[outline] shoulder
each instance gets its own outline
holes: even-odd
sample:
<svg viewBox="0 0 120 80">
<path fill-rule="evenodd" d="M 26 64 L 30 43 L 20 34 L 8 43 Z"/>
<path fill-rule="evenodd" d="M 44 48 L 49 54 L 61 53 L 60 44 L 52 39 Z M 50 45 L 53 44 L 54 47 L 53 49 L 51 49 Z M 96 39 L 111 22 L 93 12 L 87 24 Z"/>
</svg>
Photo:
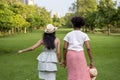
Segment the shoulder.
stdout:
<svg viewBox="0 0 120 80">
<path fill-rule="evenodd" d="M 74 32 L 72 31 L 70 32 L 69 32 L 64 36 L 69 36 Z"/>
<path fill-rule="evenodd" d="M 60 40 L 61 39 L 57 38 L 56 37 L 55 42 L 60 42 Z"/>
<path fill-rule="evenodd" d="M 87 36 L 87 33 L 81 31 L 81 33 L 83 36 Z"/>
<path fill-rule="evenodd" d="M 55 45 L 60 45 L 60 40 L 61 39 L 57 38 L 55 40 Z"/>
<path fill-rule="evenodd" d="M 73 32 L 72 30 L 71 32 L 69 32 L 64 36 L 64 40 L 68 42 L 69 41 L 69 37 L 71 37 Z"/>
<path fill-rule="evenodd" d="M 90 39 L 87 33 L 82 32 L 82 36 L 84 40 L 85 41 L 91 40 Z"/>
<path fill-rule="evenodd" d="M 54 39 L 57 40 L 61 40 L 58 38 Z"/>
<path fill-rule="evenodd" d="M 68 35 L 74 33 L 74 31 L 71 31 L 67 33 Z"/>
</svg>

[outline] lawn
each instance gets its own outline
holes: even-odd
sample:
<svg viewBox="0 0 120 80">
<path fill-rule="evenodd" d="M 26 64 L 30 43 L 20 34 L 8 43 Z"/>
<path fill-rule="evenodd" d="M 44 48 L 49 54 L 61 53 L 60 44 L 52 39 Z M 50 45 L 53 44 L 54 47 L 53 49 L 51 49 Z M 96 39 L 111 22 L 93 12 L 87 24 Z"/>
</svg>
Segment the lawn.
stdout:
<svg viewBox="0 0 120 80">
<path fill-rule="evenodd" d="M 38 48 L 34 51 L 28 52 L 21 54 L 17 54 L 17 52 L 19 49 L 23 49 L 27 47 L 31 46 L 39 40 L 42 36 L 42 31 L 35 31 L 25 34 L 17 34 L 1 38 L 0 39 L 0 80 L 38 80 L 37 63 L 36 57 L 39 55 L 42 50 L 43 46 Z M 120 75 L 120 36 L 118 35 L 114 35 L 108 36 L 104 34 L 88 34 L 91 40 L 90 42 L 93 54 L 93 59 L 94 63 L 98 70 L 98 75 L 96 80 L 119 80 L 120 78 L 119 73 Z M 58 64 L 57 80 L 67 80 L 67 69 L 61 68 Z M 62 55 L 63 38 L 67 32 L 71 31 L 71 29 L 60 29 L 59 31 L 58 29 L 56 36 L 60 38 L 61 42 L 61 53 Z M 87 60 L 88 64 L 89 62 L 89 60 L 86 53 L 85 53 Z"/>
</svg>

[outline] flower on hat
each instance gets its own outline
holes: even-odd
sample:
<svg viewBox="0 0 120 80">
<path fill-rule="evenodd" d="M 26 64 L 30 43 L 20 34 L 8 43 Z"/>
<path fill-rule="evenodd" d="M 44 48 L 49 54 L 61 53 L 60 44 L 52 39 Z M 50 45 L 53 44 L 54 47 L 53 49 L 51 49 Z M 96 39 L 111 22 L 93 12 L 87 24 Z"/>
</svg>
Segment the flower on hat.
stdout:
<svg viewBox="0 0 120 80">
<path fill-rule="evenodd" d="M 46 26 L 45 33 L 52 33 L 56 31 L 57 29 L 57 27 L 55 27 L 51 24 L 49 24 Z"/>
</svg>

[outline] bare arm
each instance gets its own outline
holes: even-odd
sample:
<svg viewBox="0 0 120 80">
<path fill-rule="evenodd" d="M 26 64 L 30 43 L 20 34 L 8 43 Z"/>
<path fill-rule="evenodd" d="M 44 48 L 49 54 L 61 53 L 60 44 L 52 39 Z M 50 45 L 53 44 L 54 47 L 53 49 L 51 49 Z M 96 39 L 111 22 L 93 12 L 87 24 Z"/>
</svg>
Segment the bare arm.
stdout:
<svg viewBox="0 0 120 80">
<path fill-rule="evenodd" d="M 92 58 L 92 54 L 90 46 L 89 41 L 85 41 L 85 46 L 87 50 L 90 61 L 90 67 L 94 67 Z"/>
<path fill-rule="evenodd" d="M 60 41 L 57 37 L 55 41 L 56 47 L 56 51 L 59 62 L 61 62 L 61 58 L 60 49 Z"/>
<path fill-rule="evenodd" d="M 63 62 L 65 68 L 66 65 L 66 57 L 68 45 L 69 43 L 65 41 L 64 42 L 63 51 L 63 55 L 64 61 Z"/>
<path fill-rule="evenodd" d="M 37 42 L 32 46 L 28 48 L 21 50 L 18 51 L 18 53 L 21 53 L 34 50 L 35 49 L 40 46 L 43 42 L 43 40 L 40 40 Z"/>
</svg>

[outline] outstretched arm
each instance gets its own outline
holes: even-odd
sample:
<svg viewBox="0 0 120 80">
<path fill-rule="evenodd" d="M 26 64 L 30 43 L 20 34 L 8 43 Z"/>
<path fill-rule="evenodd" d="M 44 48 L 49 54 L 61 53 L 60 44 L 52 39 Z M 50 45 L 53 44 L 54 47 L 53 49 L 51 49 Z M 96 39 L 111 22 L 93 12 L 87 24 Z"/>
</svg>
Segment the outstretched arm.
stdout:
<svg viewBox="0 0 120 80">
<path fill-rule="evenodd" d="M 21 50 L 18 51 L 18 53 L 21 53 L 34 50 L 35 49 L 40 46 L 43 42 L 43 40 L 40 40 L 37 42 L 32 46 L 28 48 Z"/>
<path fill-rule="evenodd" d="M 90 60 L 90 66 L 91 68 L 94 67 L 92 58 L 92 54 L 90 46 L 89 41 L 85 41 L 85 46 L 87 50 L 88 55 Z"/>
</svg>

